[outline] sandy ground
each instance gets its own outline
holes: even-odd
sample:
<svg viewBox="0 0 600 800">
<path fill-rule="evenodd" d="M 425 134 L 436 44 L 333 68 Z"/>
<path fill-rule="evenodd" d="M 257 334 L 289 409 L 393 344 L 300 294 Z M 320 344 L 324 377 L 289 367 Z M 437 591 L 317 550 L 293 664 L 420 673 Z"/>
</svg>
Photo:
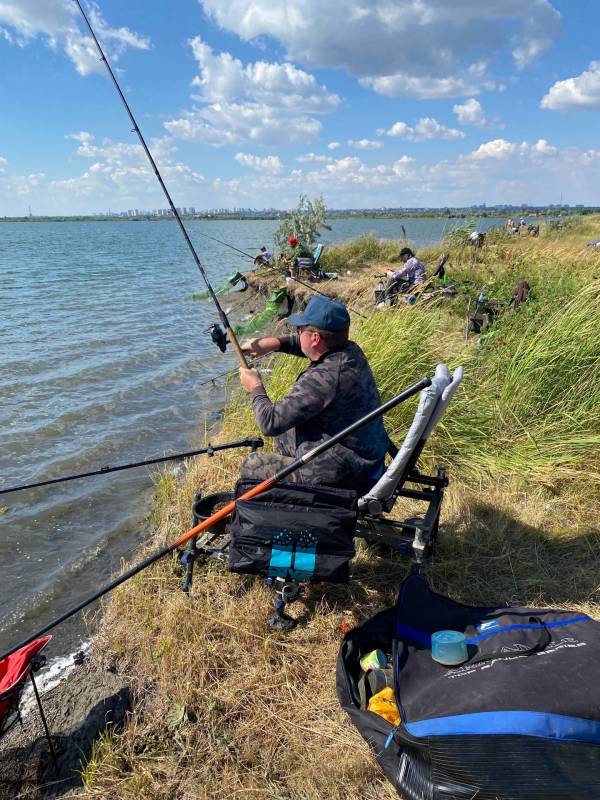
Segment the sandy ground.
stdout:
<svg viewBox="0 0 600 800">
<path fill-rule="evenodd" d="M 35 701 L 23 721 L 23 725 L 16 723 L 0 740 L 0 800 L 37 800 L 42 798 L 71 797 L 77 796 L 81 781 L 80 768 L 89 758 L 95 738 L 109 725 L 118 726 L 123 720 L 130 705 L 130 693 L 124 678 L 95 662 L 93 657 L 89 657 L 67 677 L 41 697 L 58 762 L 58 771 L 54 769 L 40 716 Z"/>
</svg>

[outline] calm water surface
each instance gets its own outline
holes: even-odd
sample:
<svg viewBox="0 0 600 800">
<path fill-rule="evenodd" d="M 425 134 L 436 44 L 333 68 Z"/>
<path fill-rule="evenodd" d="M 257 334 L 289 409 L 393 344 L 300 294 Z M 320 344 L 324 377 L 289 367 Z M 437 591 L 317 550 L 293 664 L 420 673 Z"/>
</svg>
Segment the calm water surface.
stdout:
<svg viewBox="0 0 600 800">
<path fill-rule="evenodd" d="M 201 445 L 202 421 L 216 422 L 224 391 L 209 380 L 236 365 L 233 354 L 220 355 L 206 330 L 218 318 L 209 302 L 192 303 L 189 294 L 205 287 L 175 222 L 132 222 L 2 223 L 0 234 L 0 488 L 153 457 Z M 152 496 L 152 472 L 139 469 L 14 494 L 0 495 L 0 540 L 0 651 L 28 635 L 98 588 L 150 531 L 146 519 Z M 271 245 L 275 221 L 193 221 L 186 225 L 214 287 L 220 285 L 233 270 L 249 268 L 247 260 L 201 235 L 216 237 L 252 254 L 263 244 Z M 400 238 L 399 220 L 337 219 L 322 241 L 335 243 L 370 231 L 382 238 Z M 403 219 L 402 224 L 417 247 L 434 242 L 460 221 L 433 219 Z M 68 647 L 62 629 L 57 629 L 58 652 Z M 82 624 L 75 622 L 70 639 L 78 638 Z M 481 230 L 499 221 L 485 220 Z"/>
</svg>

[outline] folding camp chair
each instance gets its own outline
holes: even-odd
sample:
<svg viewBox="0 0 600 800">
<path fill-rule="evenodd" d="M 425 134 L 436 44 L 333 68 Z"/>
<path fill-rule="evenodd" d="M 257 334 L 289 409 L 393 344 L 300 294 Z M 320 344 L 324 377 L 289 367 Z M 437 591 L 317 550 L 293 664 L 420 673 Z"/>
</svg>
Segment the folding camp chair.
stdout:
<svg viewBox="0 0 600 800">
<path fill-rule="evenodd" d="M 55 769 L 57 769 L 57 760 L 41 701 L 33 673 L 39 670 L 46 662 L 45 656 L 39 654 L 52 638 L 51 634 L 37 639 L 0 661 L 0 738 L 18 721 L 22 724 L 22 718 L 19 706 L 27 678 L 31 679 L 36 700 Z"/>
<path fill-rule="evenodd" d="M 323 273 L 320 267 L 320 261 L 324 248 L 324 244 L 318 244 L 313 252 L 312 256 L 300 257 L 297 260 L 296 268 L 301 276 L 304 275 L 312 280 L 321 280 L 327 277 L 326 273 Z"/>
<path fill-rule="evenodd" d="M 384 544 L 402 555 L 412 555 L 413 569 L 419 571 L 433 548 L 438 532 L 440 512 L 445 488 L 449 483 L 444 469 L 438 468 L 434 475 L 423 474 L 416 466 L 429 436 L 444 413 L 463 377 L 463 367 L 457 368 L 452 376 L 447 366 L 442 364 L 437 367 L 430 386 L 422 391 L 413 421 L 400 448 L 392 447 L 392 460 L 382 477 L 362 496 L 358 498 L 354 536 L 365 539 L 369 544 Z M 186 576 L 182 587 L 186 592 L 191 588 L 194 562 L 200 556 L 226 561 L 230 556 L 230 523 L 223 520 L 208 529 L 196 539 L 182 555 L 181 561 L 186 567 Z M 284 612 L 285 605 L 297 599 L 300 593 L 299 579 L 293 571 L 279 575 L 267 574 L 267 582 L 276 589 L 275 613 L 269 617 L 269 623 L 274 629 L 287 630 L 294 623 Z M 193 525 L 210 516 L 218 506 L 235 499 L 235 492 L 219 492 L 203 497 L 198 491 L 193 508 Z M 401 522 L 387 518 L 399 496 L 425 504 L 424 513 Z M 271 514 L 277 520 L 277 509 L 275 504 L 263 503 L 265 515 Z M 298 485 L 282 484 L 290 487 Z"/>
</svg>

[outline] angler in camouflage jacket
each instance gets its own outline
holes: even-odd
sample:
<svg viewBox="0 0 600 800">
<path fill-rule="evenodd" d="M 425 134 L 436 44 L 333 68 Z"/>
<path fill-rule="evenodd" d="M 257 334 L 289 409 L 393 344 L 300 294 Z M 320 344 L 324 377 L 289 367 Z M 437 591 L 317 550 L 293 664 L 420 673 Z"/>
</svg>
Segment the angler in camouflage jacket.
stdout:
<svg viewBox="0 0 600 800">
<path fill-rule="evenodd" d="M 276 437 L 276 453 L 253 453 L 242 464 L 241 478 L 263 480 L 380 405 L 380 397 L 367 359 L 358 345 L 348 339 L 349 315 L 342 303 L 315 294 L 304 311 L 289 318 L 287 323 L 298 328 L 298 334 L 279 338 L 269 337 L 243 343 L 242 349 L 254 355 L 262 355 L 277 350 L 288 354 L 307 357 L 311 361 L 284 398 L 276 402 L 270 401 L 257 370 L 240 369 L 241 384 L 252 397 L 253 411 L 262 434 Z M 382 420 L 378 417 L 287 477 L 287 481 L 343 486 L 367 490 L 384 471 L 384 458 L 389 442 Z"/>
</svg>

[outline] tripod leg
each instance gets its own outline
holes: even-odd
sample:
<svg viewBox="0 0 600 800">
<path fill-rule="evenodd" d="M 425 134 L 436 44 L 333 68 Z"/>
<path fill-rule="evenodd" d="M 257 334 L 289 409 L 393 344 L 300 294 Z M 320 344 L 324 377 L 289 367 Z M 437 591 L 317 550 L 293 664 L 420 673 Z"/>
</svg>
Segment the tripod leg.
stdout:
<svg viewBox="0 0 600 800">
<path fill-rule="evenodd" d="M 32 671 L 30 675 L 41 719 L 44 727 L 45 735 L 50 751 L 54 767 L 56 773 L 58 773 L 58 764 L 56 755 L 43 709 L 36 683 Z"/>
</svg>

